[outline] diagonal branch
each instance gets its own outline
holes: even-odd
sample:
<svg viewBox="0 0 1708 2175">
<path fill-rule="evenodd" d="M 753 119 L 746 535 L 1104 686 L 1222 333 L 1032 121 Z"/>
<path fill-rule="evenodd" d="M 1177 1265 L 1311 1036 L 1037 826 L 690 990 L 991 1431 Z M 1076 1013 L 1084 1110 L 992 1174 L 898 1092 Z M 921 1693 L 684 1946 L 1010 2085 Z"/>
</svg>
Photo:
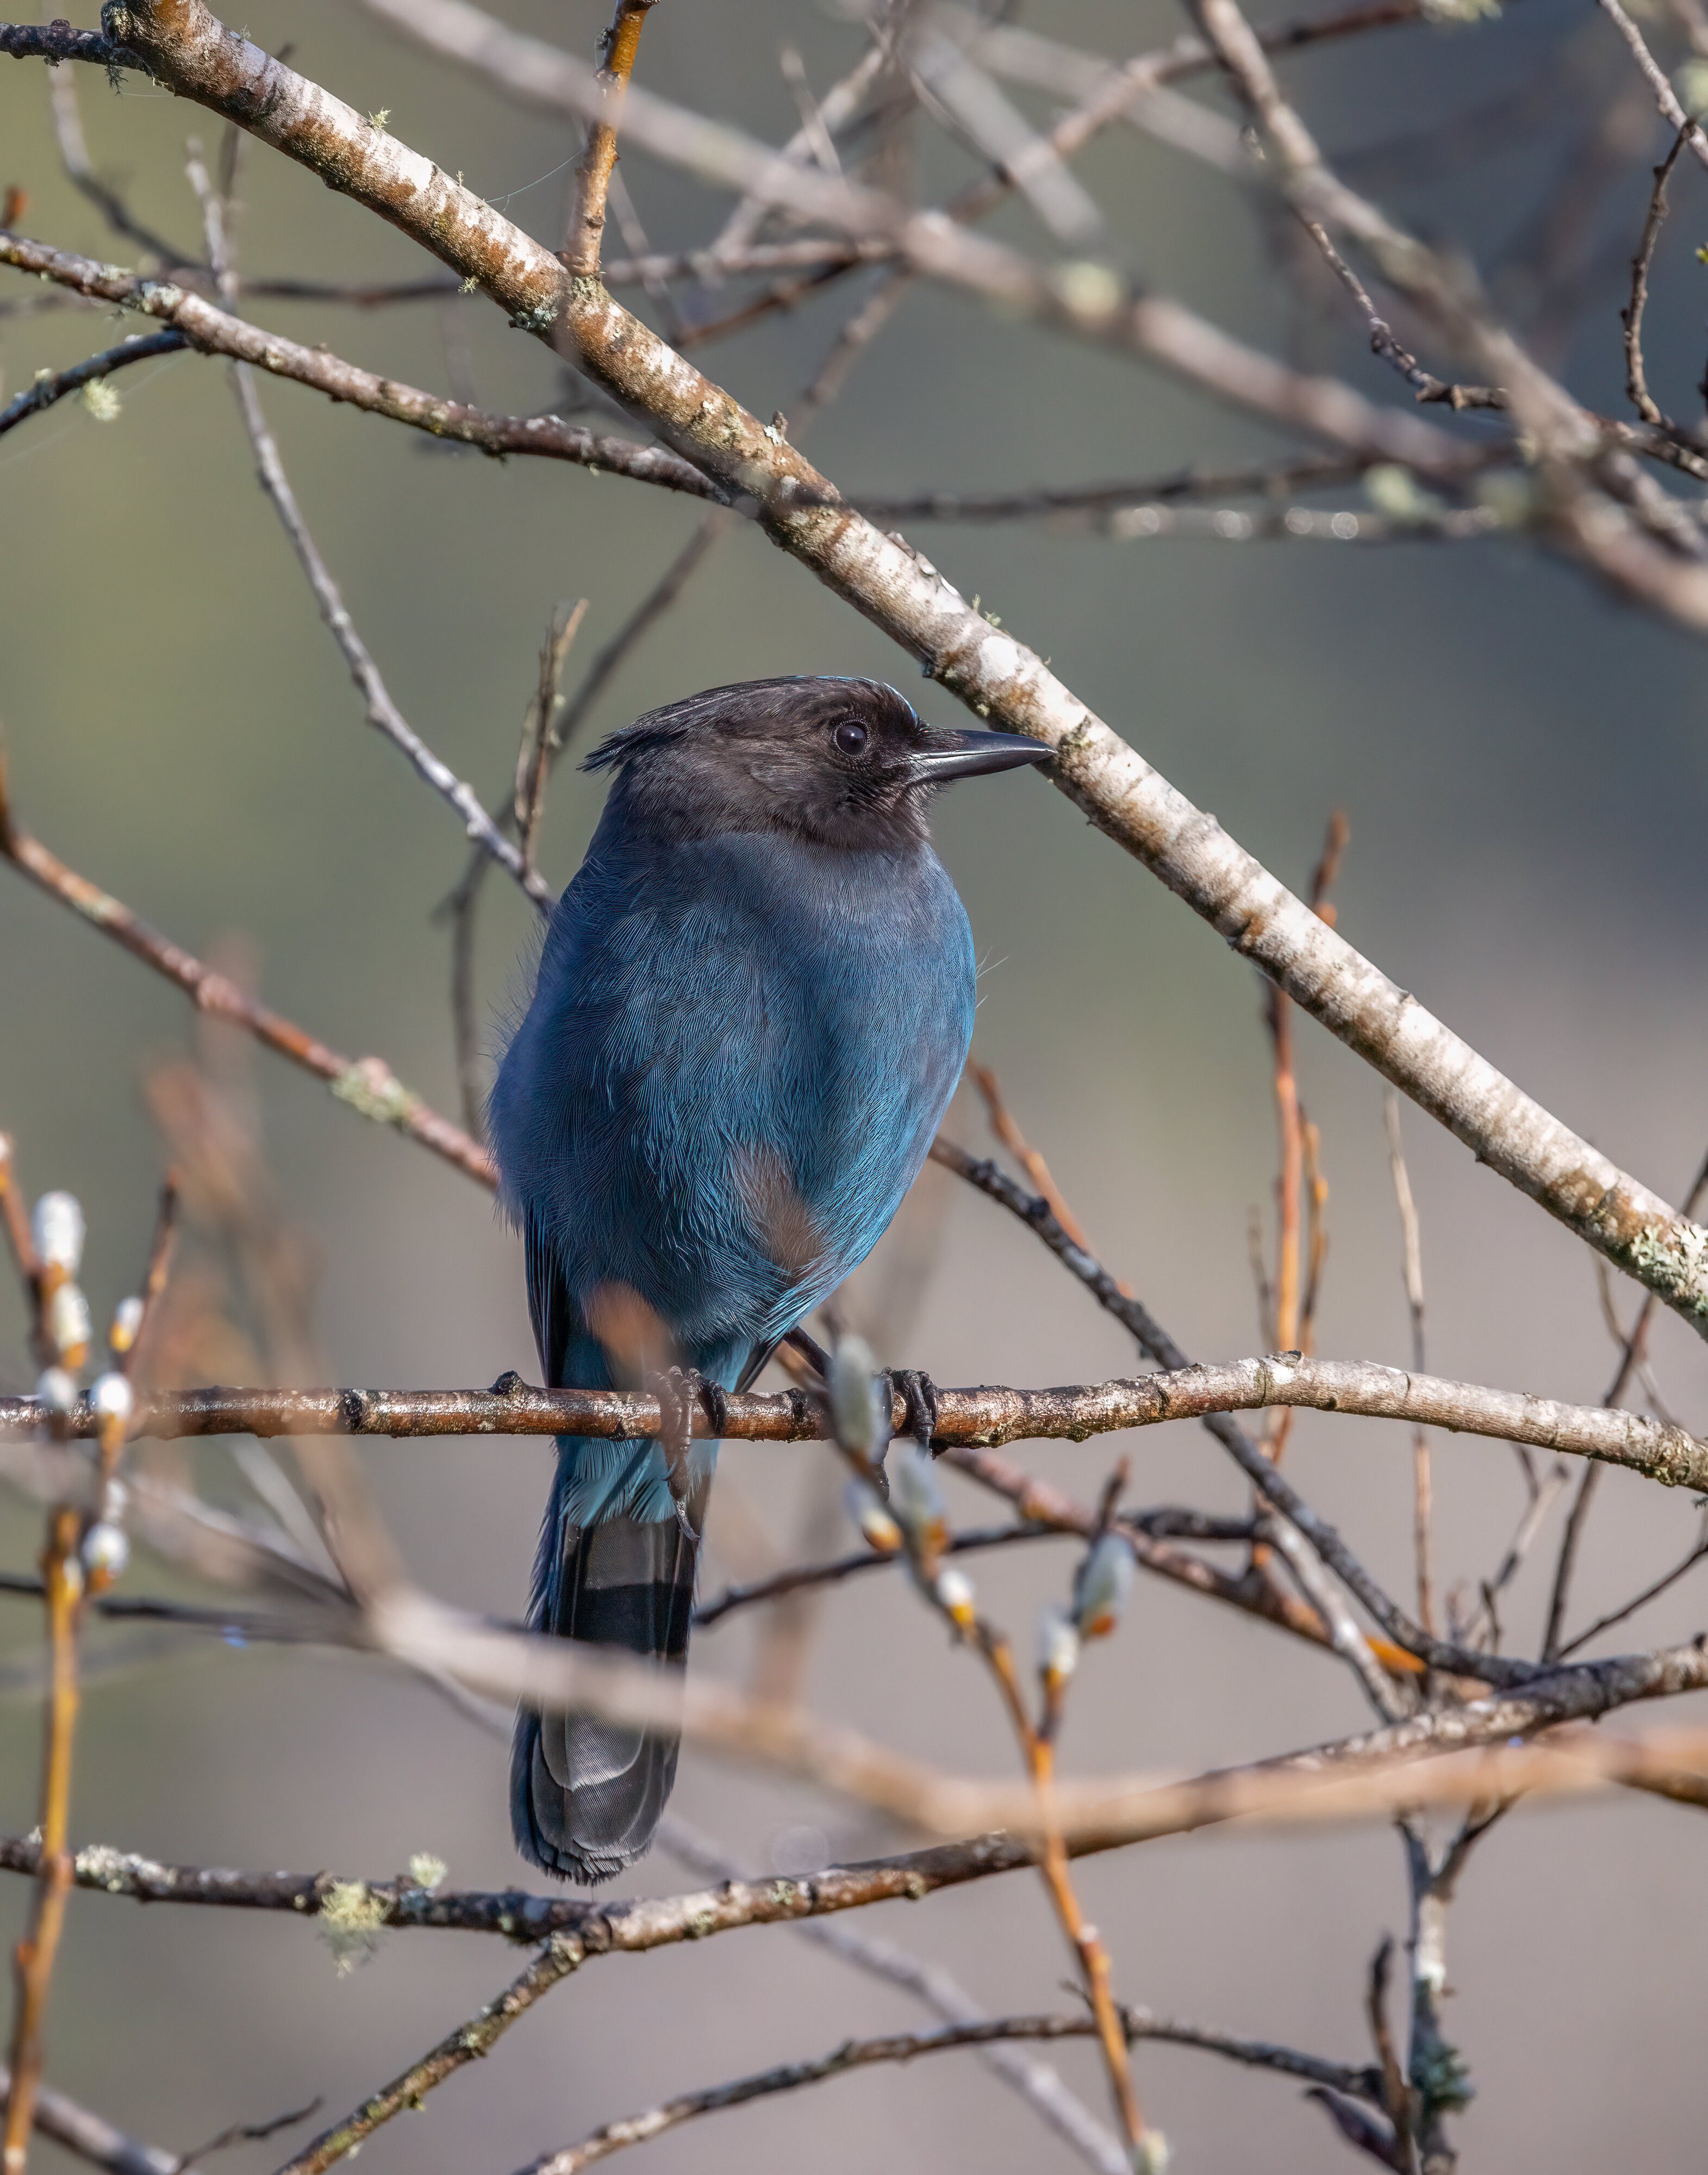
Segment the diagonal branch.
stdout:
<svg viewBox="0 0 1708 2175">
<path fill-rule="evenodd" d="M 78 874 L 15 822 L 9 806 L 3 760 L 0 760 L 0 857 L 184 991 L 199 1011 L 228 1021 L 328 1084 L 335 1095 L 364 1116 L 393 1126 L 488 1187 L 495 1183 L 491 1162 L 478 1142 L 437 1114 L 399 1082 L 382 1060 L 372 1056 L 350 1060 L 254 999 L 234 983 L 145 924 L 121 903 Z"/>
<path fill-rule="evenodd" d="M 477 847 L 507 871 L 536 906 L 549 904 L 554 895 L 550 883 L 529 865 L 520 849 L 493 825 L 474 789 L 438 757 L 404 718 L 355 626 L 301 513 L 245 365 L 233 366 L 236 394 L 263 489 L 274 506 L 313 594 L 317 607 L 366 704 L 366 721 L 397 747 L 420 777 L 447 802 Z"/>
</svg>

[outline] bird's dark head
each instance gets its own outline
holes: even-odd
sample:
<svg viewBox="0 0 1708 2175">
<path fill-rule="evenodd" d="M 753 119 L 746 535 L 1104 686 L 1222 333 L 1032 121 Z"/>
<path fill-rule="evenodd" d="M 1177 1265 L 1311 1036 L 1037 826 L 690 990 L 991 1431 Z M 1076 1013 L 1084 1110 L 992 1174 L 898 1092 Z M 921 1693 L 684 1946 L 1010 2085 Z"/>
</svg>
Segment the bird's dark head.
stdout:
<svg viewBox="0 0 1708 2175">
<path fill-rule="evenodd" d="M 1039 743 L 1003 733 L 930 730 L 895 689 L 866 679 L 799 676 L 759 681 L 710 690 L 653 712 L 610 736 L 587 759 L 584 768 L 619 772 L 615 792 L 628 815 L 679 838 L 773 829 L 844 849 L 899 849 L 925 838 L 925 808 L 933 789 L 948 780 L 1046 759 L 1050 751 Z"/>
</svg>

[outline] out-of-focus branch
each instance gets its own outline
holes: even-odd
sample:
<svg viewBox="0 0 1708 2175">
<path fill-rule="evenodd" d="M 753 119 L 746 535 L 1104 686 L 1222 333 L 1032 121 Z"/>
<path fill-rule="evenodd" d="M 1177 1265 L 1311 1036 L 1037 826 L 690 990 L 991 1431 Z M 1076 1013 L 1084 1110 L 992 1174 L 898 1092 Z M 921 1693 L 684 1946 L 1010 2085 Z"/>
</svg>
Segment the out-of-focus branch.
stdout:
<svg viewBox="0 0 1708 2175">
<path fill-rule="evenodd" d="M 90 2109 L 43 2083 L 36 2088 L 33 2120 L 36 2132 L 63 2146 L 76 2157 L 112 2175 L 180 2175 L 184 2164 L 180 2156 L 133 2140 Z M 0 2105 L 3 2105 L 10 2091 L 10 2073 L 0 2064 Z"/>
<path fill-rule="evenodd" d="M 76 1633 L 84 1581 L 79 1549 L 83 1523 L 75 1510 L 63 1505 L 50 1511 L 42 1560 L 51 1670 L 45 1706 L 35 1896 L 27 1932 L 14 1950 L 14 1996 L 3 2147 L 4 2175 L 24 2175 L 41 2076 L 46 2004 L 73 1871 L 68 1847 L 73 1748 L 79 1705 Z"/>
<path fill-rule="evenodd" d="M 52 67 L 48 74 L 50 106 L 55 135 L 67 175 L 80 194 L 95 207 L 113 231 L 155 255 L 163 266 L 200 270 L 195 261 L 160 234 L 136 220 L 121 193 L 100 177 L 90 158 L 82 124 L 74 69 Z"/>
<path fill-rule="evenodd" d="M 1381 458 L 1453 468 L 1460 455 L 1451 439 L 1402 411 L 1382 410 L 1339 381 L 1307 377 L 1239 342 L 1169 297 L 1127 295 L 1117 277 L 1099 265 L 1071 266 L 1056 274 L 985 236 L 969 234 L 952 213 L 917 213 L 876 191 L 794 160 L 732 128 L 632 85 L 625 96 L 624 129 L 628 140 L 709 182 L 832 225 L 857 241 L 880 242 L 923 274 L 942 279 L 1072 334 L 1150 357 L 1222 398 Z M 369 11 L 427 50 L 480 73 L 526 103 L 587 118 L 604 100 L 594 70 L 573 55 L 509 29 L 464 0 L 363 0 Z M 1121 104 L 1141 89 L 1136 77 Z"/>
<path fill-rule="evenodd" d="M 1653 93 L 1660 113 L 1689 145 L 1699 161 L 1708 167 L 1708 136 L 1696 121 L 1684 111 L 1667 74 L 1654 58 L 1637 24 L 1618 0 L 1598 0 L 1598 3 L 1627 45 L 1639 68 Z"/>
<path fill-rule="evenodd" d="M 89 299 L 111 302 L 167 324 L 198 352 L 239 361 L 444 440 L 467 444 L 496 457 L 531 454 L 649 483 L 691 496 L 717 498 L 718 488 L 702 473 L 667 449 L 597 433 L 552 415 L 523 417 L 493 415 L 362 370 L 321 347 L 308 347 L 236 317 L 184 285 L 133 273 L 0 231 L 0 262 L 36 274 Z"/>
<path fill-rule="evenodd" d="M 368 1118 L 392 1125 L 489 1187 L 495 1182 L 492 1164 L 483 1148 L 401 1084 L 381 1059 L 348 1059 L 249 996 L 236 984 L 141 921 L 129 909 L 69 868 L 14 822 L 7 793 L 3 759 L 0 759 L 0 857 L 187 993 L 199 1011 L 228 1021 L 331 1086 L 335 1095 Z"/>
<path fill-rule="evenodd" d="M 32 415 L 44 412 L 59 401 L 133 364 L 182 349 L 187 343 L 183 334 L 170 328 L 151 335 L 133 334 L 114 346 L 57 373 L 44 373 L 0 410 L 0 436 L 4 434 Z"/>
<path fill-rule="evenodd" d="M 1308 1825 L 1382 1814 L 1400 1807 L 1476 1803 L 1508 1794 L 1575 1794 L 1614 1782 L 1700 1803 L 1708 1793 L 1708 1732 L 1687 1728 L 1622 1738 L 1586 1731 L 1517 1749 L 1505 1741 L 1597 1718 L 1629 1704 L 1708 1688 L 1708 1652 L 1696 1641 L 1686 1646 L 1551 1670 L 1525 1685 L 1306 1750 L 1171 1783 L 1115 1776 L 1058 1785 L 1065 1841 L 1074 1856 L 1239 1820 Z M 1033 1866 L 1037 1804 L 1030 1787 L 941 1776 L 893 1761 L 891 1776 L 919 1790 L 905 1816 L 956 1833 L 983 1827 L 973 1815 L 988 1814 L 1011 1831 L 804 1877 L 725 1885 L 686 1896 L 602 1906 L 583 1899 L 504 1895 L 464 1898 L 383 1882 L 372 1888 L 388 1924 L 461 1927 L 530 1941 L 548 1933 L 578 1949 L 571 1969 L 590 1955 L 643 1950 L 754 1923 L 784 1923 Z M 77 1882 L 110 1894 L 306 1914 L 327 1892 L 327 1878 L 165 1867 L 104 1850 L 79 1854 Z M 41 1853 L 34 1839 L 0 1843 L 0 1869 L 33 1874 Z M 693 1722 L 693 1697 L 675 1707 L 675 1722 Z M 654 1718 L 665 1711 L 667 1699 L 650 1695 L 643 1706 Z M 637 1698 L 625 1711 L 638 1721 L 644 1703 Z M 565 1657 L 550 1657 L 561 1676 Z"/>
</svg>

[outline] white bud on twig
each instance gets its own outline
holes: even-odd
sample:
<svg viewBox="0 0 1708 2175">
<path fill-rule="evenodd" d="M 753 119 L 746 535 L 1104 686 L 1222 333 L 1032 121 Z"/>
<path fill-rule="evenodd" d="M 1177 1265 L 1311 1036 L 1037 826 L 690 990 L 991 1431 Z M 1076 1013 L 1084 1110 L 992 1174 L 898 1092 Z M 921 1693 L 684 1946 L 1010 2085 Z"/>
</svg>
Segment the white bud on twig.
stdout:
<svg viewBox="0 0 1708 2175">
<path fill-rule="evenodd" d="M 91 1576 L 102 1576 L 110 1583 L 120 1579 L 127 1565 L 130 1545 L 122 1528 L 106 1519 L 92 1525 L 84 1537 L 81 1553 L 84 1566 Z"/>
<path fill-rule="evenodd" d="M 32 1397 L 50 1412 L 59 1414 L 68 1414 L 75 1409 L 79 1394 L 76 1383 L 71 1374 L 63 1368 L 54 1366 L 44 1370 L 35 1384 Z"/>
<path fill-rule="evenodd" d="M 1038 1670 L 1047 1684 L 1056 1687 L 1071 1679 L 1078 1661 L 1081 1642 L 1076 1626 L 1064 1609 L 1053 1605 L 1045 1608 L 1039 1619 L 1038 1649 Z"/>
<path fill-rule="evenodd" d="M 969 1630 L 975 1619 L 975 1594 L 972 1581 L 957 1568 L 949 1565 L 939 1572 L 933 1589 L 936 1599 L 960 1630 Z"/>
<path fill-rule="evenodd" d="M 901 1549 L 903 1539 L 902 1529 L 869 1483 L 851 1476 L 844 1490 L 843 1501 L 849 1518 L 873 1549 L 881 1554 L 892 1554 Z"/>
<path fill-rule="evenodd" d="M 60 1284 L 53 1292 L 46 1307 L 46 1335 L 61 1359 L 75 1368 L 86 1354 L 93 1334 L 91 1315 L 87 1300 L 79 1287 L 69 1282 Z"/>
<path fill-rule="evenodd" d="M 125 1376 L 114 1371 L 107 1371 L 98 1377 L 89 1389 L 89 1397 L 92 1410 L 101 1418 L 127 1423 L 134 1412 L 135 1400 L 133 1386 Z"/>
<path fill-rule="evenodd" d="M 836 1440 L 843 1450 L 875 1463 L 881 1457 L 888 1437 L 887 1413 L 877 1377 L 875 1358 L 865 1341 L 850 1333 L 838 1339 L 831 1358 L 828 1384 L 830 1414 Z"/>
<path fill-rule="evenodd" d="M 903 1528 L 918 1543 L 933 1542 L 939 1546 L 946 1527 L 946 1507 L 933 1462 L 912 1438 L 902 1438 L 893 1445 L 888 1463 L 892 1509 Z"/>
<path fill-rule="evenodd" d="M 1073 1624 L 1082 1640 L 1099 1637 L 1111 1631 L 1118 1623 L 1134 1578 L 1136 1564 L 1131 1544 L 1122 1534 L 1111 1531 L 1100 1537 L 1082 1563 L 1076 1576 L 1073 1592 Z"/>
<path fill-rule="evenodd" d="M 129 1353 L 133 1347 L 143 1324 L 145 1310 L 144 1300 L 139 1296 L 132 1295 L 122 1299 L 116 1309 L 109 1337 L 110 1348 L 115 1355 L 122 1356 Z"/>
<path fill-rule="evenodd" d="M 36 1203 L 32 1221 L 32 1238 L 35 1251 L 44 1265 L 74 1277 L 80 1264 L 85 1236 L 85 1220 L 79 1203 L 73 1195 L 62 1191 L 46 1193 Z"/>
</svg>

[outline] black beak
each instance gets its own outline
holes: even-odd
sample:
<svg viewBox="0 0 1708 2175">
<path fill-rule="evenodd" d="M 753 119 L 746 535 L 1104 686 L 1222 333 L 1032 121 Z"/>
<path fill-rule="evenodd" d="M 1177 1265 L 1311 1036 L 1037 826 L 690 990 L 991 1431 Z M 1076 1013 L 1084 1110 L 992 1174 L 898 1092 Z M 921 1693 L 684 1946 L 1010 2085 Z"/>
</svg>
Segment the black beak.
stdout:
<svg viewBox="0 0 1708 2175">
<path fill-rule="evenodd" d="M 932 732 L 925 746 L 915 751 L 912 758 L 915 779 L 919 783 L 934 784 L 966 777 L 991 773 L 1049 759 L 1053 751 L 1044 744 L 1014 734 L 967 730 Z"/>
</svg>

